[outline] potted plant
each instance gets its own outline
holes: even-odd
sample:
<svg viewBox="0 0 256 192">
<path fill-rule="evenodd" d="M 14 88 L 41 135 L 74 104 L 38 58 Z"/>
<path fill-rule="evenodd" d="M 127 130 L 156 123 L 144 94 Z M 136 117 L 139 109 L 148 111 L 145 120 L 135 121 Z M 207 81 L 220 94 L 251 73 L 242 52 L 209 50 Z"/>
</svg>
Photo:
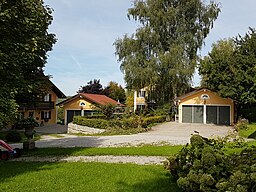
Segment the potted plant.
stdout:
<svg viewBox="0 0 256 192">
<path fill-rule="evenodd" d="M 27 150 L 32 149 L 36 148 L 35 147 L 35 141 L 32 140 L 35 132 L 34 129 L 34 128 L 39 125 L 38 124 L 34 118 L 29 117 L 29 118 L 24 119 L 20 120 L 17 124 L 21 127 L 25 129 L 25 136 L 27 137 L 27 141 L 24 141 L 23 144 L 23 149 Z"/>
</svg>

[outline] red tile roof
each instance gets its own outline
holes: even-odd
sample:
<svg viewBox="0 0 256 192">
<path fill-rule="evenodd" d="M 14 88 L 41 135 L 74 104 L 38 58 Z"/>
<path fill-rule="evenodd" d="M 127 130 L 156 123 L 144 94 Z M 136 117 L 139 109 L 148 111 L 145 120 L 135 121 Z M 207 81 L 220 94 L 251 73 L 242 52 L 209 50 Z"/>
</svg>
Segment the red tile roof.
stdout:
<svg viewBox="0 0 256 192">
<path fill-rule="evenodd" d="M 109 104 L 116 105 L 123 107 L 126 106 L 122 104 L 104 95 L 94 94 L 82 93 L 80 93 L 76 95 L 63 101 L 57 104 L 59 105 L 63 105 L 70 102 L 79 97 L 81 98 L 82 97 L 87 100 L 88 100 L 93 103 L 95 103 L 101 105 L 105 105 Z"/>
<path fill-rule="evenodd" d="M 83 93 L 78 94 L 84 97 L 94 103 L 96 103 L 100 105 L 105 105 L 110 104 L 115 105 L 124 106 L 124 105 L 104 95 L 93 94 Z"/>
</svg>

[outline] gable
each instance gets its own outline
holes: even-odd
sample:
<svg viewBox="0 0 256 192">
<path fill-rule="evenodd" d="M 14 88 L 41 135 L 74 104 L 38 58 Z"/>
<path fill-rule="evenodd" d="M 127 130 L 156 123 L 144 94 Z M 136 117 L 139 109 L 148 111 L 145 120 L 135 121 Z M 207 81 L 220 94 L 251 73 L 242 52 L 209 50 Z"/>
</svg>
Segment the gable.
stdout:
<svg viewBox="0 0 256 192">
<path fill-rule="evenodd" d="M 229 98 L 225 98 L 221 97 L 215 92 L 211 91 L 207 89 L 200 89 L 202 90 L 195 91 L 183 96 L 179 98 L 178 99 L 179 104 L 192 104 L 197 105 L 201 104 L 216 105 L 229 105 L 233 103 L 233 100 Z"/>
</svg>

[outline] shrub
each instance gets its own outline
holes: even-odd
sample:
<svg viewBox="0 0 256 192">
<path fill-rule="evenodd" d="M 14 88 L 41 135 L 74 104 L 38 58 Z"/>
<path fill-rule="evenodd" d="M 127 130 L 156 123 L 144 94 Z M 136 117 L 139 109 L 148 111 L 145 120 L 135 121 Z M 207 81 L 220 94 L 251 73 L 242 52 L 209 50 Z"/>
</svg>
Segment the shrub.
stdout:
<svg viewBox="0 0 256 192">
<path fill-rule="evenodd" d="M 7 133 L 5 137 L 6 141 L 9 142 L 19 142 L 23 139 L 22 138 L 19 132 L 15 131 L 11 131 Z"/>
<path fill-rule="evenodd" d="M 74 125 L 75 124 L 96 128 L 100 128 L 104 129 L 109 128 L 119 128 L 123 129 L 138 128 L 146 128 L 150 125 L 154 124 L 155 123 L 160 123 L 165 121 L 165 117 L 163 116 L 149 117 L 145 117 L 143 118 L 139 116 L 135 116 L 128 118 L 120 119 L 104 120 L 106 119 L 87 118 L 87 116 L 82 117 L 80 116 L 75 116 L 73 120 Z"/>
<path fill-rule="evenodd" d="M 236 130 L 239 131 L 240 130 L 244 130 L 248 129 L 249 121 L 248 120 L 243 118 L 244 119 L 240 119 L 237 123 L 236 126 Z"/>
<path fill-rule="evenodd" d="M 213 140 L 204 138 L 198 135 L 191 136 L 191 145 L 187 145 L 174 157 L 169 158 L 166 166 L 170 171 L 172 176 L 176 178 L 178 186 L 180 187 L 182 191 L 252 191 L 256 191 L 256 147 L 247 148 L 240 153 L 239 154 L 227 155 L 222 151 L 223 141 L 221 140 L 219 145 L 218 140 Z"/>
<path fill-rule="evenodd" d="M 80 125 L 85 126 L 96 128 L 105 129 L 109 127 L 110 126 L 109 121 L 102 119 L 89 119 L 85 117 L 77 116 L 76 115 L 73 119 L 73 123 L 76 124 Z"/>
</svg>

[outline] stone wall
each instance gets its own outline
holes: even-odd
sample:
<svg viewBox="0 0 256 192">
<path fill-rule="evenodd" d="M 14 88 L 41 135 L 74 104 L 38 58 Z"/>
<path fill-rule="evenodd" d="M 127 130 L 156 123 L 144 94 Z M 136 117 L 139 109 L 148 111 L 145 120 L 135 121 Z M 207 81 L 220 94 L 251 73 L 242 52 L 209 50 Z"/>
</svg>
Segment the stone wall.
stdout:
<svg viewBox="0 0 256 192">
<path fill-rule="evenodd" d="M 101 133 L 105 131 L 104 129 L 98 129 L 85 126 L 78 125 L 71 123 L 69 123 L 68 126 L 68 133 L 79 133 L 88 134 L 92 134 Z"/>
</svg>

